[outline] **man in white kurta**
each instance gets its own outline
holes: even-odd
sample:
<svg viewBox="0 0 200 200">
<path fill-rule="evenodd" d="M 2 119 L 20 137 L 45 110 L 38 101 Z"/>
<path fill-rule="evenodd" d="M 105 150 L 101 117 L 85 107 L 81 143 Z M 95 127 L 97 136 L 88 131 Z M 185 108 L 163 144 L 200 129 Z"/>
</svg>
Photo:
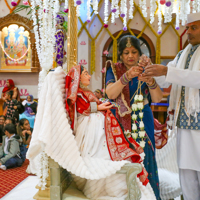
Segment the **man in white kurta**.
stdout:
<svg viewBox="0 0 200 200">
<path fill-rule="evenodd" d="M 180 179 L 184 200 L 200 200 L 200 89 L 200 25 L 200 13 L 193 13 L 188 15 L 186 27 L 189 45 L 182 51 L 178 53 L 175 59 L 166 66 L 160 65 L 153 65 L 146 67 L 143 76 L 149 77 L 156 76 L 156 81 L 163 87 L 170 86 L 167 83 L 173 84 L 171 89 L 169 111 L 174 110 L 174 117 L 171 121 L 173 126 L 177 126 L 177 155 Z M 163 78 L 165 79 L 165 83 L 161 84 Z"/>
</svg>

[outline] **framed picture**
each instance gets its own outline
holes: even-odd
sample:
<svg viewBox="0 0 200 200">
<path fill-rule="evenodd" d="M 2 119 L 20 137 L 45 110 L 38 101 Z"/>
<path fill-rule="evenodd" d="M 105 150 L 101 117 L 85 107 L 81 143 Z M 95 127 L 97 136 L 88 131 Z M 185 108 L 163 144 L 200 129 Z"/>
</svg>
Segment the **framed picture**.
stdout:
<svg viewBox="0 0 200 200">
<path fill-rule="evenodd" d="M 12 14 L 0 19 L 0 72 L 35 72 L 39 71 L 40 67 L 39 68 L 39 63 L 36 51 L 35 42 L 35 37 L 32 31 L 32 22 L 26 18 L 21 16 L 17 14 Z"/>
</svg>

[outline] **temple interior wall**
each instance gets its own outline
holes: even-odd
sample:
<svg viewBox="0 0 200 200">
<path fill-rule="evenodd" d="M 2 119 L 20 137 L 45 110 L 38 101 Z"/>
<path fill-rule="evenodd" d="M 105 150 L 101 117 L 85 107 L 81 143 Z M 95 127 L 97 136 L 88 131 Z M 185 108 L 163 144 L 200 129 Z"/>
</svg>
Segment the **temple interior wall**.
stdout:
<svg viewBox="0 0 200 200">
<path fill-rule="evenodd" d="M 98 36 L 95 41 L 96 48 L 95 55 L 95 71 L 92 75 L 91 83 L 90 88 L 93 91 L 98 88 L 102 89 L 102 75 L 101 71 L 103 67 L 103 58 L 102 60 L 103 53 L 103 49 L 105 44 L 110 37 L 110 36 L 104 27 Z M 0 72 L 0 81 L 5 80 L 9 78 L 13 79 L 16 85 L 21 89 L 27 89 L 28 94 L 33 94 L 36 99 L 37 97 L 37 87 L 39 74 L 31 72 L 27 73 L 17 72 L 12 72 L 6 73 Z M 160 53 L 161 57 L 163 56 L 174 57 L 178 52 L 178 48 L 179 38 L 172 27 L 170 26 L 165 32 L 160 39 Z M 78 63 L 84 64 L 84 65 L 90 72 L 91 56 L 91 39 L 88 35 L 85 29 L 79 34 L 78 43 Z M 132 21 L 130 22 L 129 27 L 136 30 L 140 31 L 144 28 L 145 22 L 138 11 L 136 13 Z M 91 23 L 86 25 L 87 29 L 92 37 L 94 38 L 100 29 L 102 25 L 99 19 L 96 16 L 91 22 Z M 111 34 L 113 34 L 123 29 L 123 25 L 120 19 L 117 19 L 115 24 L 108 23 L 109 27 L 108 28 Z M 157 47 L 157 42 L 158 38 L 148 26 L 143 32 L 151 39 L 156 51 Z M 4 0 L 0 0 L 0 18 L 5 16 L 9 14 L 10 12 Z M 156 33 L 158 28 L 158 18 L 156 14 L 155 21 L 151 26 Z M 183 34 L 184 28 L 181 25 L 178 31 L 179 35 Z M 103 11 L 103 7 L 102 5 L 98 14 L 102 17 L 104 13 Z M 84 15 L 81 19 L 84 21 L 86 20 L 86 11 L 83 10 Z M 186 33 L 182 39 L 183 46 L 187 38 L 186 39 Z M 26 17 L 26 12 L 21 12 L 17 14 L 19 14 Z M 168 24 L 162 24 L 163 31 Z M 80 20 L 78 23 L 78 30 L 81 26 Z M 149 17 L 149 9 L 147 9 L 148 13 L 147 22 Z M 10 6 L 11 0 L 7 0 L 8 3 Z M 0 93 L 3 88 L 0 84 Z M 22 93 L 22 98 L 26 98 L 25 97 Z"/>
</svg>

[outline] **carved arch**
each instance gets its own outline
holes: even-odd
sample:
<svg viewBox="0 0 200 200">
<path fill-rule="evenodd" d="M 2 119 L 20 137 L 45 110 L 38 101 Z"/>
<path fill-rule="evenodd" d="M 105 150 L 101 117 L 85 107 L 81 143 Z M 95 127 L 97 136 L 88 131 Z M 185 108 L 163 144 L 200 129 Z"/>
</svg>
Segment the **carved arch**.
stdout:
<svg viewBox="0 0 200 200">
<path fill-rule="evenodd" d="M 18 14 L 10 14 L 2 18 L 0 18 L 0 30 L 1 30 L 6 26 L 8 26 L 12 24 L 16 24 L 20 26 L 22 26 L 29 32 L 31 45 L 32 54 L 31 63 L 31 72 L 39 72 L 40 70 L 40 66 L 35 43 L 35 35 L 33 31 L 33 26 L 32 21 L 27 18 L 22 16 Z M 20 70 L 19 72 L 21 72 Z"/>
</svg>

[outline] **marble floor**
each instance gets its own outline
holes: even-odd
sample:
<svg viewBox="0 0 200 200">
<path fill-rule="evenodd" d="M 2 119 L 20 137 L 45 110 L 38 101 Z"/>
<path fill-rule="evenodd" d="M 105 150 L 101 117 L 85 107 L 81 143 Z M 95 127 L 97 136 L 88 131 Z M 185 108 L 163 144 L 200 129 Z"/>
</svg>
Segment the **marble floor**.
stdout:
<svg viewBox="0 0 200 200">
<path fill-rule="evenodd" d="M 19 184 L 3 197 L 2 196 L 1 200 L 33 200 L 33 196 L 37 193 L 38 189 L 35 188 L 35 187 L 38 183 L 39 180 L 37 176 L 29 176 Z"/>
<path fill-rule="evenodd" d="M 35 176 L 29 176 L 23 181 L 19 184 L 12 190 L 2 198 L 0 199 L 3 200 L 34 200 L 33 197 L 37 192 L 39 190 L 34 187 L 38 184 L 39 178 Z M 180 200 L 180 197 L 178 197 L 174 200 Z"/>
</svg>

